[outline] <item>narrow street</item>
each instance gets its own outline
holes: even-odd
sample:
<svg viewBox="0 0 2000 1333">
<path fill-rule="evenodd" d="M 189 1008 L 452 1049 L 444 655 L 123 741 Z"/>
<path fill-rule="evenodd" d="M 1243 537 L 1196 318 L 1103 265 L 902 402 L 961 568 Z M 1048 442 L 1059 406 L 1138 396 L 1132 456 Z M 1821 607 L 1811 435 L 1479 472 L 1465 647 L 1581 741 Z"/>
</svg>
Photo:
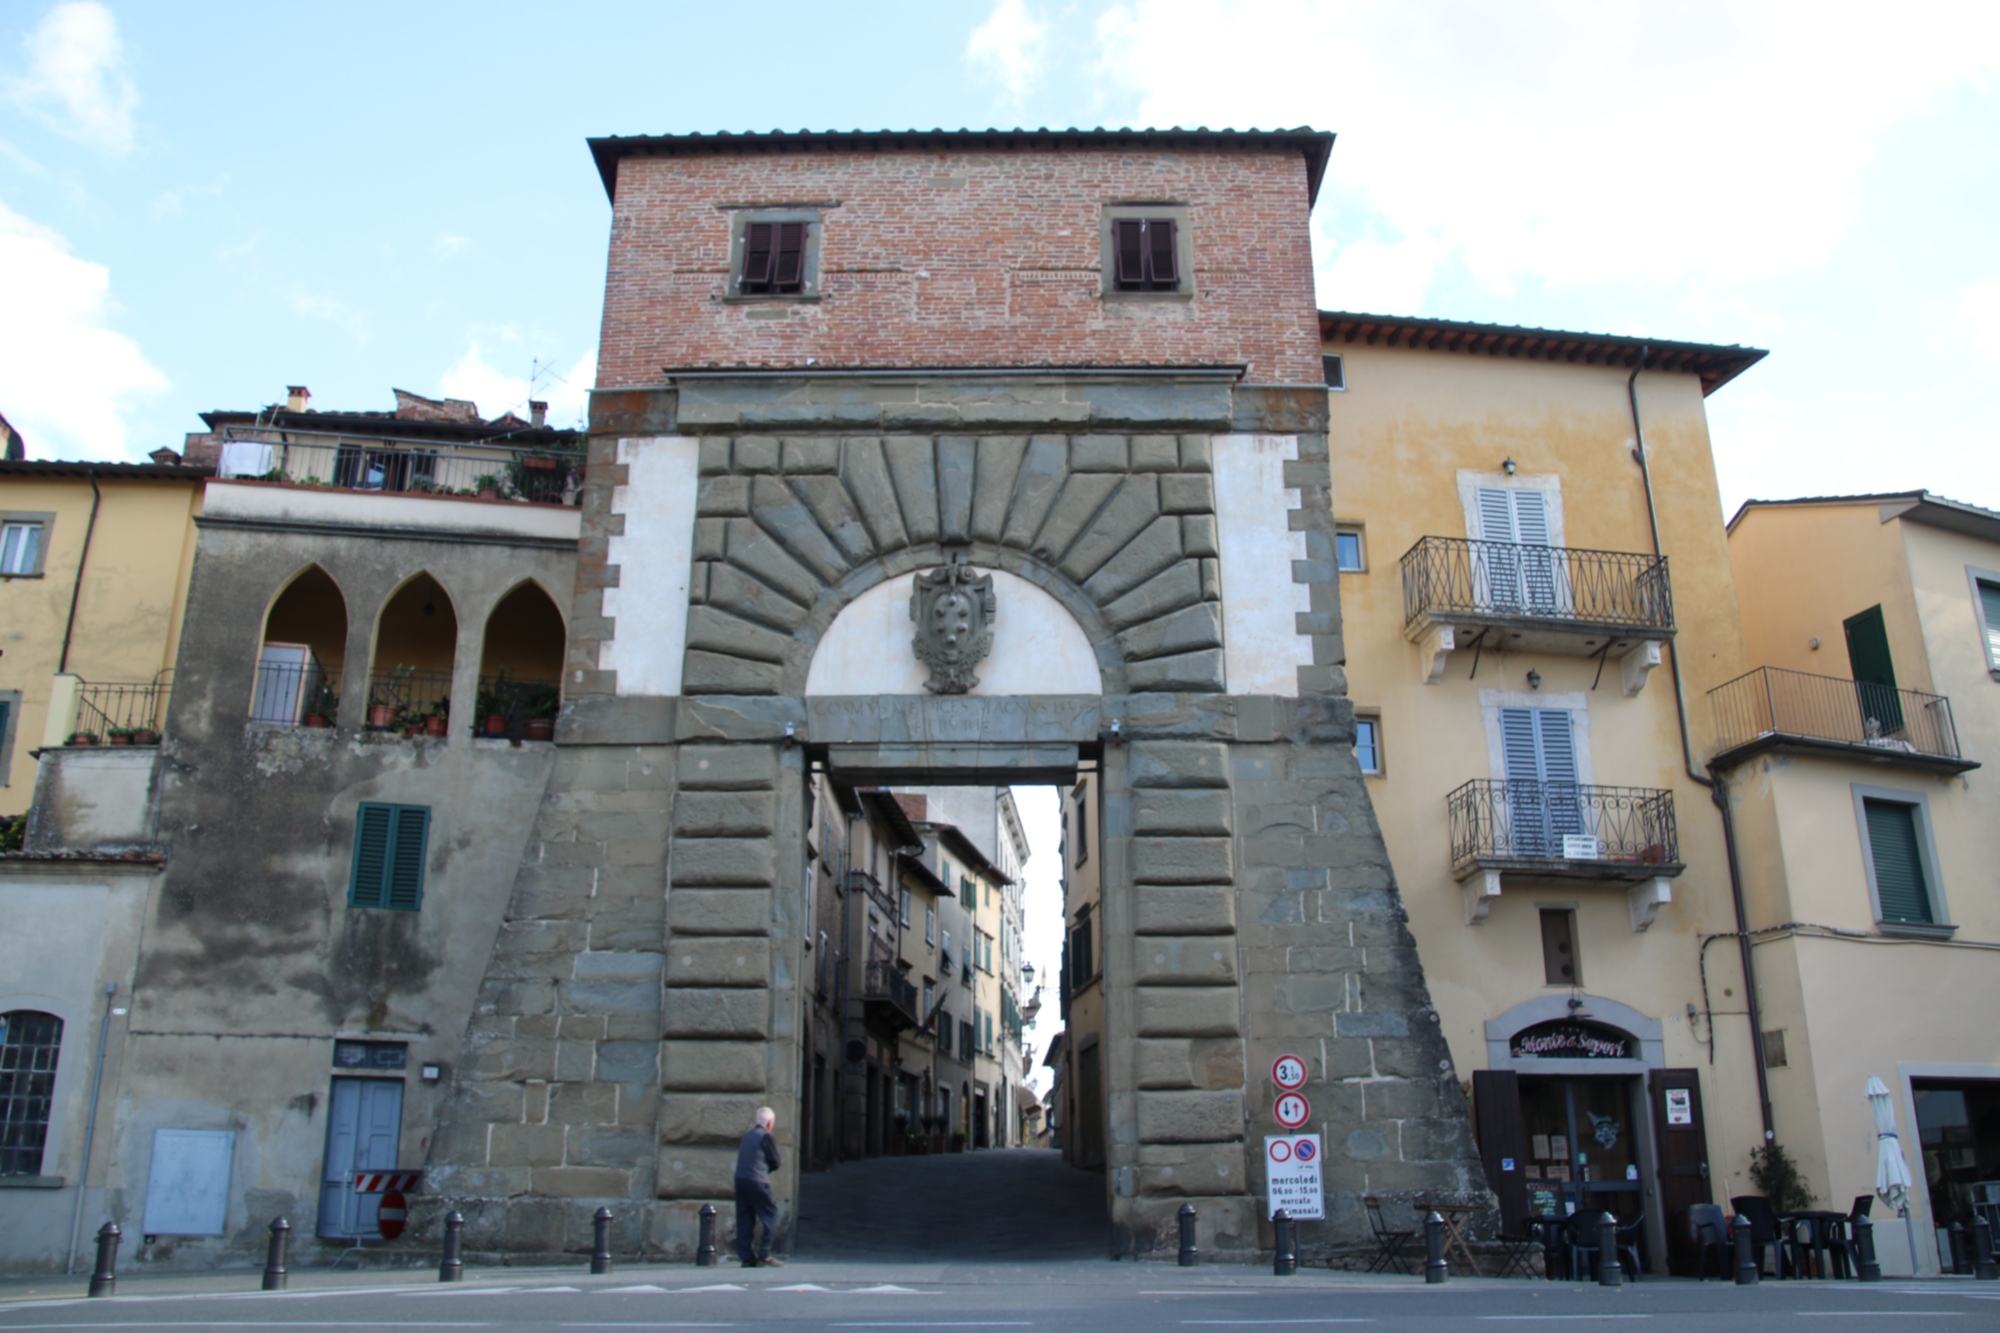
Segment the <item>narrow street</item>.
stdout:
<svg viewBox="0 0 2000 1333">
<path fill-rule="evenodd" d="M 1059 1151 L 1048 1149 L 1004 1149 L 954 1154 L 869 1159 L 802 1176 L 793 1254 L 811 1260 L 961 1259 L 986 1261 L 1101 1258 L 1109 1252 L 1103 1175 L 1066 1166 Z"/>
</svg>

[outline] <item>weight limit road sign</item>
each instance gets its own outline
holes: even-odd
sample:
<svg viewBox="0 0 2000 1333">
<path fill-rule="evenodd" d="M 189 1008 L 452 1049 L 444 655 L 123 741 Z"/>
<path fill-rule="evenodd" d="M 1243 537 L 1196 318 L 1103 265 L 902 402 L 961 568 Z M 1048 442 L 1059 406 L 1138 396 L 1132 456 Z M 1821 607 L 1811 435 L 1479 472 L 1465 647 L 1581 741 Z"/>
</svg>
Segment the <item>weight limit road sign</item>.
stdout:
<svg viewBox="0 0 2000 1333">
<path fill-rule="evenodd" d="M 1272 1079 L 1278 1088 L 1285 1091 L 1297 1090 L 1304 1085 L 1308 1077 L 1307 1063 L 1299 1056 L 1287 1054 L 1277 1058 L 1272 1067 Z"/>
<path fill-rule="evenodd" d="M 1307 1123 L 1311 1117 L 1310 1103 L 1302 1094 L 1295 1092 L 1286 1092 L 1277 1099 L 1274 1108 L 1274 1114 L 1280 1125 L 1289 1129 L 1295 1129 Z"/>
</svg>

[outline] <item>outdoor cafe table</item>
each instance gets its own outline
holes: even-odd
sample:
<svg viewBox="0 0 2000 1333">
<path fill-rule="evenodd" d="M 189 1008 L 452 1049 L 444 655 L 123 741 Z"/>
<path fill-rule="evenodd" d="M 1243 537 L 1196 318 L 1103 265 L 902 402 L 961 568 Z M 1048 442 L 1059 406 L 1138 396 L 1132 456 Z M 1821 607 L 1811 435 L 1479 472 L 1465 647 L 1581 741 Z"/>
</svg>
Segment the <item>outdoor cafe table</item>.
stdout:
<svg viewBox="0 0 2000 1333">
<path fill-rule="evenodd" d="M 1467 1273 L 1472 1276 L 1481 1276 L 1481 1270 L 1462 1233 L 1463 1224 L 1478 1208 L 1472 1204 L 1419 1198 L 1418 1203 L 1425 1212 L 1436 1211 L 1445 1223 L 1445 1256 L 1448 1263 L 1462 1262 Z M 1455 1260 L 1451 1257 L 1455 1254 L 1459 1257 Z"/>
<path fill-rule="evenodd" d="M 1847 1253 L 1845 1228 L 1850 1220 L 1848 1214 L 1826 1210 L 1802 1210 L 1780 1215 L 1781 1237 L 1789 1236 L 1793 1242 L 1804 1276 L 1824 1278 L 1832 1271 L 1839 1272 L 1846 1267 L 1845 1260 Z M 1806 1233 L 1803 1240 L 1797 1239 L 1801 1225 Z"/>
</svg>

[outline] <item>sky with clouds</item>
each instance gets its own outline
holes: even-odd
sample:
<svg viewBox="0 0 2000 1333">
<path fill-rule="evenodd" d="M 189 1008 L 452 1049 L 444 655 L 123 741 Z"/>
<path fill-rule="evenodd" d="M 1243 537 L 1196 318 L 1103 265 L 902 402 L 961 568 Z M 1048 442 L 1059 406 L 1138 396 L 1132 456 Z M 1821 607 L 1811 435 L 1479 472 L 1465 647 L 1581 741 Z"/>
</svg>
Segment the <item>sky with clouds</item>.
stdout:
<svg viewBox="0 0 2000 1333">
<path fill-rule="evenodd" d="M 621 3 L 235 4 L 16 0 L 0 12 L 0 402 L 36 457 L 133 458 L 178 441 L 208 407 L 259 407 L 304 382 L 320 407 L 387 408 L 392 387 L 472 398 L 488 416 L 546 397 L 559 424 L 579 422 L 593 372 L 609 208 L 582 140 L 596 134 L 768 129 L 1079 125 L 1314 126 L 1340 135 L 1313 222 L 1320 306 L 1765 346 L 1772 356 L 1708 401 L 1723 499 L 1917 487 L 2000 508 L 2000 5 L 1907 3 L 1866 13 L 1821 3 L 1622 3 L 1150 0 L 761 5 L 755 26 L 735 7 Z"/>
</svg>

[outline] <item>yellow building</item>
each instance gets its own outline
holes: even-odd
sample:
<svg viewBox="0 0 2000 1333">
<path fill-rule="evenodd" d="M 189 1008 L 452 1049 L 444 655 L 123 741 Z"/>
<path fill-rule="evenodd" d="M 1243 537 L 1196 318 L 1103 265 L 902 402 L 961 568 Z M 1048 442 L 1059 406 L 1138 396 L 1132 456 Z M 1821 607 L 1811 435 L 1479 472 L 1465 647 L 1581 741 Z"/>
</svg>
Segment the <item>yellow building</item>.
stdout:
<svg viewBox="0 0 2000 1333">
<path fill-rule="evenodd" d="M 1063 840 L 1062 844 L 1065 944 L 1060 990 L 1064 1029 L 1048 1059 L 1057 1072 L 1049 1097 L 1052 1136 L 1072 1166 L 1099 1171 L 1106 1165 L 1107 1107 L 1105 1076 L 1108 1054 L 1101 1046 L 1105 1032 L 1104 931 L 1099 857 L 1095 855 L 1097 826 L 1096 774 L 1083 773 L 1075 785 L 1062 791 Z"/>
<path fill-rule="evenodd" d="M 1629 1225 L 1651 1271 L 1693 1272 L 1688 1209 L 1750 1191 L 1745 1172 L 1763 1129 L 1735 942 L 1737 923 L 1722 824 L 1699 761 L 1713 746 L 1704 693 L 1743 672 L 1745 662 L 1703 398 L 1762 357 L 1758 350 L 1322 311 L 1337 540 L 1312 557 L 1336 562 L 1358 749 L 1439 1020 L 1473 1107 L 1482 1161 L 1510 1226 L 1532 1213 L 1610 1212 Z M 1343 1036 L 1398 1022 L 1399 998 L 1351 986 L 1338 1020 Z M 1368 1185 L 1387 1194 L 1402 1184 L 1387 1150 Z M 1362 1085 L 1389 1070 L 1353 1067 L 1343 1076 Z M 1298 910 L 1315 910 L 1310 883 Z"/>
<path fill-rule="evenodd" d="M 13 460 L 0 463 L 0 818 L 24 813 L 33 799 L 37 764 L 32 752 L 83 731 L 103 743 L 161 731 L 187 594 L 204 482 L 212 468 L 186 465 L 164 450 L 158 462 L 135 464 Z"/>
<path fill-rule="evenodd" d="M 2000 989 L 2000 907 L 1993 891 L 2000 858 L 2000 811 L 1988 769 L 2000 751 L 2000 513 L 1918 492 L 1746 503 L 1728 527 L 1751 671 L 1710 693 L 1717 769 L 1729 779 L 1762 999 L 1763 1044 L 1778 1130 L 1820 1206 L 1844 1211 L 1876 1187 L 1877 1127 L 1864 1093 L 1871 1076 L 1889 1088 L 1905 1159 L 1915 1179 L 1908 1204 L 1918 1271 L 1932 1274 L 1951 1261 L 1942 1228 L 1972 1223 L 1975 1204 L 2000 1215 L 2000 1041 L 1991 1011 Z M 1908 1272 L 1912 1249 L 1878 1202 L 1876 1242 L 1885 1271 Z"/>
</svg>

